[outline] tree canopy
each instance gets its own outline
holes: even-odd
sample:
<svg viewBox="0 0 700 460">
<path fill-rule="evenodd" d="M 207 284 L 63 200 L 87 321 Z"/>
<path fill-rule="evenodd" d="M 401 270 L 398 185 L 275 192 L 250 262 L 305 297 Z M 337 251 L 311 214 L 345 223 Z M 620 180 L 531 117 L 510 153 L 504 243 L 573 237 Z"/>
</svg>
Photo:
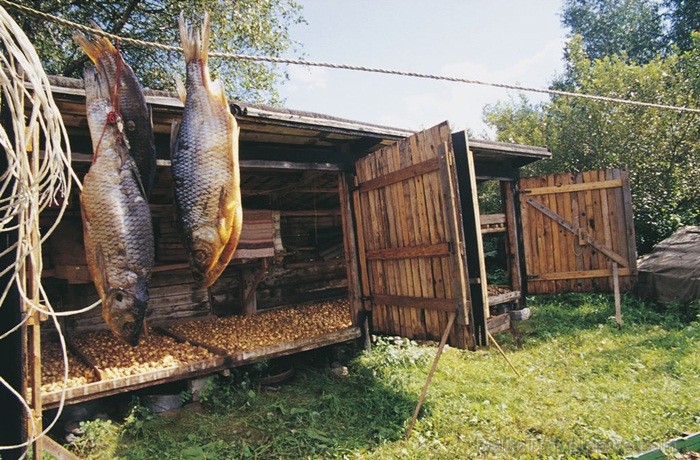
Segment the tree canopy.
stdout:
<svg viewBox="0 0 700 460">
<path fill-rule="evenodd" d="M 632 191 L 639 251 L 643 253 L 682 224 L 697 224 L 700 220 L 700 190 L 697 186 L 697 179 L 700 175 L 700 114 L 633 106 L 566 97 L 556 97 L 547 103 L 535 106 L 522 96 L 519 100 L 496 104 L 485 110 L 485 120 L 496 128 L 498 140 L 549 146 L 553 154 L 552 161 L 536 163 L 529 173 L 548 173 L 623 166 L 629 170 Z M 568 45 L 568 60 L 579 92 L 690 107 L 697 107 L 700 96 L 700 35 L 695 34 L 694 44 L 689 51 L 656 58 L 645 64 L 627 63 L 624 58 L 615 55 L 593 60 L 585 54 L 582 39 L 576 36 Z"/>
<path fill-rule="evenodd" d="M 646 63 L 666 49 L 660 4 L 651 0 L 565 0 L 562 12 L 562 23 L 570 29 L 570 34 L 582 36 L 584 50 L 592 60 L 612 55 L 626 56 L 631 62 Z"/>
<path fill-rule="evenodd" d="M 178 17 L 182 10 L 191 23 L 198 23 L 205 8 L 210 12 L 212 23 L 212 41 L 210 49 L 225 52 L 278 56 L 295 46 L 288 33 L 289 26 L 303 21 L 300 5 L 294 0 L 114 0 L 87 1 L 83 0 L 19 0 L 21 4 L 86 25 L 92 20 L 105 30 L 120 36 L 179 46 Z M 12 13 L 34 44 L 44 64 L 47 73 L 75 77 L 81 76 L 82 68 L 87 59 L 71 38 L 73 31 L 61 25 L 19 12 Z M 249 102 L 278 103 L 279 97 L 276 87 L 286 75 L 271 65 L 259 62 L 210 59 L 210 66 L 213 73 L 223 79 L 230 96 Z M 144 85 L 156 89 L 169 89 L 174 87 L 174 74 L 184 70 L 184 58 L 176 53 L 147 48 L 122 45 L 122 53 Z"/>
</svg>

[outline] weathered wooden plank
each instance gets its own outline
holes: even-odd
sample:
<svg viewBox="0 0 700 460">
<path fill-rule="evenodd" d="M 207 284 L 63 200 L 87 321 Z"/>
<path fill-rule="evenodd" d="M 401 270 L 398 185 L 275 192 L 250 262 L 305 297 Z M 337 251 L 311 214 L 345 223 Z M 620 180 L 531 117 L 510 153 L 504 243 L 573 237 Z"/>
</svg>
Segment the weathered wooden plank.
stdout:
<svg viewBox="0 0 700 460">
<path fill-rule="evenodd" d="M 487 327 L 489 332 L 493 334 L 505 331 L 510 329 L 511 323 L 510 316 L 507 312 L 503 314 L 497 315 L 489 318 L 487 322 Z"/>
<path fill-rule="evenodd" d="M 440 243 L 438 244 L 385 248 L 367 251 L 366 256 L 368 260 L 383 259 L 401 259 L 425 257 L 444 257 L 450 255 L 450 244 L 446 243 Z M 405 229 L 405 224 L 400 227 Z"/>
<path fill-rule="evenodd" d="M 420 187 L 422 177 L 418 176 L 412 180 L 400 182 L 400 186 L 403 194 L 402 200 L 404 204 L 406 224 L 405 241 L 408 246 L 420 246 L 423 242 L 422 236 L 425 211 L 425 203 L 420 203 L 425 198 Z M 408 279 L 409 287 L 407 294 L 411 296 L 425 297 L 429 296 L 428 291 L 424 287 L 427 277 L 429 262 L 423 258 L 410 260 Z M 413 326 L 414 337 L 428 338 L 428 329 L 426 320 L 428 316 L 424 310 L 416 309 L 410 309 Z M 414 142 L 410 141 L 402 142 L 403 154 L 398 157 L 400 169 L 413 165 L 413 154 Z"/>
<path fill-rule="evenodd" d="M 572 223 L 567 221 L 562 217 L 542 204 L 532 199 L 526 199 L 527 203 L 547 216 L 572 233 L 577 234 L 579 233 Z M 592 236 L 588 234 L 584 234 L 583 237 L 585 242 L 621 265 L 626 267 L 628 263 L 624 258 L 604 246 Z"/>
<path fill-rule="evenodd" d="M 629 263 L 622 266 L 630 266 L 633 275 L 637 275 L 637 268 L 636 261 L 637 257 L 635 239 L 636 238 L 635 233 L 633 215 L 633 210 L 631 193 L 628 174 L 627 170 L 620 170 L 620 175 L 622 182 L 623 208 L 625 217 L 628 251 L 627 255 Z"/>
<path fill-rule="evenodd" d="M 374 294 L 372 296 L 372 301 L 384 305 L 390 305 L 395 307 L 414 308 L 429 310 L 433 310 L 445 312 L 450 312 L 455 310 L 453 299 L 433 298 L 394 295 Z"/>
<path fill-rule="evenodd" d="M 507 261 L 511 288 L 515 291 L 521 291 L 522 287 L 521 268 L 519 252 L 518 222 L 515 208 L 516 204 L 514 200 L 514 183 L 510 182 L 501 182 L 501 196 L 504 203 L 504 208 L 505 212 L 504 216 L 506 229 Z"/>
<path fill-rule="evenodd" d="M 545 281 L 549 281 L 563 279 L 585 279 L 607 277 L 612 277 L 612 269 L 597 269 L 595 270 L 588 270 L 554 273 L 545 273 L 528 275 L 534 280 Z M 619 268 L 619 276 L 627 276 L 631 274 L 631 271 L 627 268 Z"/>
<path fill-rule="evenodd" d="M 488 302 L 489 306 L 497 305 L 521 299 L 521 291 L 512 291 L 505 293 L 488 297 Z"/>
<path fill-rule="evenodd" d="M 413 206 L 414 215 L 412 233 L 414 237 L 415 245 L 429 245 L 433 244 L 430 238 L 429 211 L 426 195 L 428 180 L 427 175 L 420 175 L 408 182 L 410 186 L 408 200 Z M 419 274 L 413 278 L 415 296 L 435 297 L 435 288 L 433 280 L 434 272 L 432 268 L 434 262 L 429 259 L 418 259 Z M 430 148 L 430 141 L 424 133 L 420 136 L 413 136 L 405 141 L 402 146 L 402 151 L 405 161 L 402 166 L 419 163 L 430 158 L 424 150 Z M 426 310 L 419 310 L 423 318 L 421 338 L 430 339 L 435 338 L 435 332 L 439 327 L 439 316 L 437 312 Z"/>
<path fill-rule="evenodd" d="M 480 215 L 480 223 L 482 227 L 495 224 L 505 225 L 507 221 L 506 218 L 506 213 L 502 214 L 484 214 Z"/>
<path fill-rule="evenodd" d="M 344 258 L 346 265 L 346 274 L 348 282 L 348 294 L 353 325 L 363 327 L 359 323 L 360 313 L 362 310 L 360 276 L 359 272 L 358 249 L 356 242 L 359 238 L 356 239 L 356 220 L 354 219 L 350 188 L 351 176 L 347 173 L 338 173 L 338 187 L 337 191 L 339 195 L 342 220 L 344 252 Z"/>
<path fill-rule="evenodd" d="M 407 223 L 404 208 L 402 188 L 406 181 L 401 181 L 387 186 L 391 203 L 390 212 L 393 217 L 394 224 L 396 227 L 392 233 L 393 240 L 392 249 L 398 249 L 407 247 Z M 388 258 L 395 267 L 396 283 L 396 293 L 407 295 L 413 295 L 411 282 L 408 280 L 411 272 L 410 261 L 403 257 L 398 258 Z M 404 335 L 408 337 L 415 337 L 414 322 L 416 319 L 414 313 L 415 309 L 400 309 L 399 312 L 401 323 L 401 330 Z M 386 170 L 390 172 L 394 172 L 402 169 L 399 161 L 401 154 L 397 144 L 393 149 L 387 149 Z"/>
<path fill-rule="evenodd" d="M 555 271 L 562 271 L 562 253 L 560 245 L 560 237 L 563 232 L 561 227 L 555 222 L 549 219 L 547 230 L 550 236 L 551 248 L 550 252 L 552 256 L 551 263 Z M 558 196 L 551 196 L 541 197 L 548 201 L 548 206 L 556 210 L 562 211 L 562 200 L 557 200 Z M 548 186 L 554 186 L 558 179 L 558 175 L 547 175 L 547 182 Z M 562 288 L 561 284 L 556 281 L 550 284 L 550 288 L 552 288 L 558 292 Z"/>
<path fill-rule="evenodd" d="M 453 136 L 454 145 L 456 173 L 459 177 L 459 183 L 455 183 L 455 194 L 461 208 L 461 215 L 456 216 L 458 229 L 456 236 L 460 242 L 459 251 L 456 256 L 464 267 L 464 275 L 468 278 L 477 278 L 484 282 L 474 283 L 465 279 L 467 286 L 460 289 L 464 289 L 464 305 L 457 318 L 458 327 L 468 325 L 465 329 L 469 336 L 464 338 L 470 342 L 469 347 L 484 346 L 488 345 L 486 319 L 489 315 L 485 260 L 483 247 L 476 175 L 475 169 L 474 156 L 469 147 L 469 140 L 464 132 Z M 499 220 L 505 223 L 505 214 L 498 215 Z M 460 292 L 458 288 L 455 295 Z"/>
<path fill-rule="evenodd" d="M 417 176 L 426 174 L 437 170 L 439 166 L 438 162 L 436 158 L 432 158 L 416 164 L 414 165 L 386 175 L 387 176 L 379 176 L 369 180 L 359 183 L 359 191 L 364 192 L 383 187 L 401 181 L 413 178 Z"/>
<path fill-rule="evenodd" d="M 522 192 L 533 196 L 551 194 L 574 192 L 583 191 L 588 191 L 619 187 L 622 185 L 622 181 L 618 180 L 610 180 L 610 181 L 575 183 L 573 184 L 548 186 L 542 187 L 521 189 Z"/>
</svg>

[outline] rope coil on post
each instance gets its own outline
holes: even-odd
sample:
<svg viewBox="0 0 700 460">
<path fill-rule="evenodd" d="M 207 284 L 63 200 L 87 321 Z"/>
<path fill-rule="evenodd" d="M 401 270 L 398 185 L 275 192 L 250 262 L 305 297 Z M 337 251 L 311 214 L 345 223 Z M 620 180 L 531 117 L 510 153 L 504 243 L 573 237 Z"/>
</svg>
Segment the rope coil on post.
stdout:
<svg viewBox="0 0 700 460">
<path fill-rule="evenodd" d="M 50 83 L 34 47 L 22 30 L 4 8 L 0 7 L 0 86 L 3 108 L 9 113 L 7 125 L 0 125 L 0 146 L 7 161 L 7 168 L 0 176 L 0 236 L 17 231 L 17 242 L 2 252 L 0 256 L 13 258 L 14 262 L 0 270 L 1 277 L 9 276 L 10 280 L 0 288 L 0 308 L 22 308 L 22 319 L 15 325 L 3 325 L 4 333 L 0 335 L 0 340 L 6 339 L 39 313 L 47 315 L 52 319 L 59 338 L 63 355 L 63 387 L 56 416 L 43 430 L 37 426 L 32 413 L 32 407 L 21 393 L 0 376 L 0 391 L 6 391 L 18 399 L 29 421 L 30 434 L 24 442 L 10 446 L 0 446 L 0 451 L 7 449 L 25 449 L 42 437 L 56 424 L 64 405 L 66 385 L 69 371 L 65 340 L 57 317 L 77 314 L 95 308 L 99 302 L 78 311 L 55 312 L 41 283 L 41 247 L 62 220 L 74 182 L 80 189 L 80 183 L 71 167 L 71 156 L 68 135 L 59 110 L 53 99 Z M 57 209 L 57 215 L 50 227 L 41 232 L 39 220 L 40 213 L 50 206 Z M 8 305 L 5 301 L 11 289 L 18 291 L 21 305 Z M 34 393 L 31 398 L 42 397 Z"/>
</svg>

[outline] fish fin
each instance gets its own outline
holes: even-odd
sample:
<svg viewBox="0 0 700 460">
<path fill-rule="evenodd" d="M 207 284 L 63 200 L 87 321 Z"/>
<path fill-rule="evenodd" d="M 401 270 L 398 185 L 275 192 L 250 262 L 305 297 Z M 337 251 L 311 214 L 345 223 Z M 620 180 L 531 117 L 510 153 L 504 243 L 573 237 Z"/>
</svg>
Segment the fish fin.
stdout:
<svg viewBox="0 0 700 460">
<path fill-rule="evenodd" d="M 180 130 L 181 124 L 181 120 L 174 120 L 171 122 L 170 145 L 171 157 L 174 151 L 175 152 L 178 136 Z"/>
<path fill-rule="evenodd" d="M 109 286 L 107 277 L 106 264 L 105 258 L 102 249 L 101 244 L 97 243 L 95 247 L 95 259 L 96 267 L 98 271 L 99 275 L 99 280 L 92 280 L 94 281 L 98 281 L 102 283 L 101 289 L 102 293 L 107 293 L 109 290 Z M 98 292 L 100 289 L 98 286 Z"/>
<path fill-rule="evenodd" d="M 215 282 L 228 265 L 236 250 L 239 242 L 243 221 L 242 207 L 238 201 L 234 203 L 235 208 L 233 215 L 233 220 L 229 238 L 219 257 L 210 270 L 205 275 L 205 280 L 204 285 L 209 286 Z"/>
<path fill-rule="evenodd" d="M 189 26 L 184 17 L 184 12 L 181 11 L 179 19 L 179 28 L 181 41 L 186 63 L 196 60 L 201 60 L 203 68 L 207 66 L 208 53 L 210 34 L 210 14 L 205 10 L 202 27 L 199 31 Z"/>
<path fill-rule="evenodd" d="M 176 90 L 177 90 L 178 95 L 183 104 L 187 103 L 186 102 L 186 90 L 185 86 L 183 82 L 179 76 L 175 75 Z"/>
<path fill-rule="evenodd" d="M 210 83 L 209 87 L 209 91 L 211 95 L 220 100 L 223 105 L 227 105 L 228 104 L 226 95 L 223 84 L 221 80 L 217 79 Z"/>
<path fill-rule="evenodd" d="M 145 188 L 143 184 L 137 167 L 136 168 L 135 164 L 133 168 L 131 168 L 131 172 L 138 186 L 139 192 L 147 204 L 148 202 L 148 196 L 147 196 Z"/>
<path fill-rule="evenodd" d="M 97 67 L 101 66 L 100 59 L 104 56 L 108 54 L 114 55 L 118 59 L 122 59 L 118 51 L 109 40 L 108 38 L 99 36 L 92 34 L 88 34 L 80 32 L 74 32 L 73 38 Z M 93 21 L 90 25 L 94 28 L 100 29 L 98 25 Z"/>
</svg>

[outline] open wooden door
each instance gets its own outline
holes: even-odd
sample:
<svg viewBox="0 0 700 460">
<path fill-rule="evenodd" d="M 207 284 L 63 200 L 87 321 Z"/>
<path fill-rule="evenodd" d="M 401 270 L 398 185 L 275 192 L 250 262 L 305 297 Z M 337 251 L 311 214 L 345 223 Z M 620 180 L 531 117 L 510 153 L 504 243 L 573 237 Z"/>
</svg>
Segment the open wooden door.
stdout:
<svg viewBox="0 0 700 460">
<path fill-rule="evenodd" d="M 361 159 L 356 163 L 357 182 L 353 198 L 356 225 L 363 306 L 371 315 L 374 331 L 416 339 L 439 340 L 447 325 L 450 313 L 457 311 L 457 320 L 450 334 L 449 344 L 462 348 L 474 348 L 473 320 L 470 308 L 468 279 L 457 177 L 449 127 L 446 122 L 419 133 Z"/>
<path fill-rule="evenodd" d="M 527 288 L 527 293 L 551 293 L 605 291 L 613 291 L 613 264 L 617 264 L 621 291 L 632 287 L 637 272 L 635 239 L 630 190 L 627 172 L 621 169 L 609 169 L 582 172 L 577 174 L 570 173 L 520 179 L 518 184 Z"/>
</svg>

